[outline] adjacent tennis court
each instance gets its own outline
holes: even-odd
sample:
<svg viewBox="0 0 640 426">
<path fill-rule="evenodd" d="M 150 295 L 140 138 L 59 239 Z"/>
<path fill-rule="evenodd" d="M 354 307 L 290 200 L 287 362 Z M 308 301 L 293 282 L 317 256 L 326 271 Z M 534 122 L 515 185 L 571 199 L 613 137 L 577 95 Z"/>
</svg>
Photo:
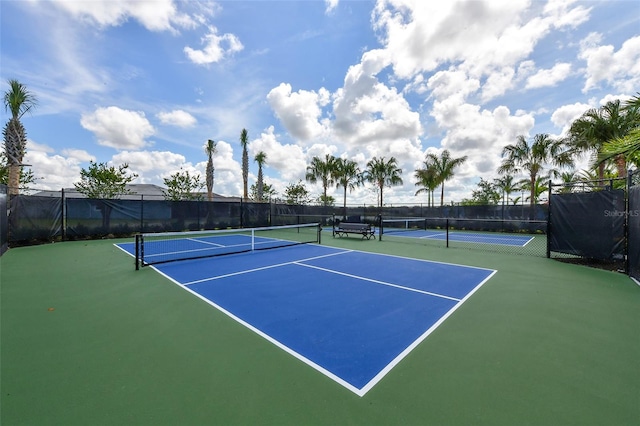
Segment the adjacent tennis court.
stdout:
<svg viewBox="0 0 640 426">
<path fill-rule="evenodd" d="M 450 241 L 502 245 L 518 247 L 524 247 L 533 240 L 533 236 L 503 235 L 492 233 L 467 232 L 455 231 L 449 231 L 448 240 Z M 442 241 L 446 241 L 447 237 L 446 231 L 436 230 L 438 231 L 426 230 L 406 230 L 404 231 L 387 231 L 384 235 L 389 236 L 409 238 L 428 239 Z"/>
<path fill-rule="evenodd" d="M 499 232 L 485 232 L 458 230 L 440 229 L 428 229 L 429 219 L 423 218 L 408 218 L 406 219 L 390 219 L 382 221 L 382 234 L 388 237 L 414 238 L 419 239 L 468 243 L 499 245 L 515 247 L 524 247 L 535 238 L 531 235 L 516 235 Z"/>
<path fill-rule="evenodd" d="M 292 227 L 209 233 L 167 234 L 152 241 L 149 235 L 144 248 L 137 248 L 145 253 L 144 265 L 157 260 L 156 270 L 174 282 L 323 374 L 360 396 L 364 395 L 492 276 L 495 270 L 342 249 L 312 244 L 298 245 L 314 233 L 307 227 Z M 133 256 L 137 253 L 135 243 L 125 243 L 117 245 Z M 307 234 L 307 238 L 283 239 L 282 231 L 289 235 Z M 264 237 L 265 233 L 277 233 L 277 237 Z M 177 255 L 188 259 L 176 263 Z M 260 248 L 275 248 L 279 250 L 260 251 Z"/>
</svg>

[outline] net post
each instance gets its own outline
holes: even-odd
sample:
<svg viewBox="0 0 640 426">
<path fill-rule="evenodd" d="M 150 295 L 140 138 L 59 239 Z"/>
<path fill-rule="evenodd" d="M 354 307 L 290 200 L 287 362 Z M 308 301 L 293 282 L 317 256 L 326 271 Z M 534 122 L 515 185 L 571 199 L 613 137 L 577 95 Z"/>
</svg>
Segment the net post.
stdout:
<svg viewBox="0 0 640 426">
<path fill-rule="evenodd" d="M 255 251 L 255 229 L 251 229 L 251 251 Z"/>
<path fill-rule="evenodd" d="M 317 240 L 318 244 L 321 244 L 321 238 L 322 228 L 322 224 L 319 222 L 317 226 Z"/>
<path fill-rule="evenodd" d="M 140 234 L 136 234 L 135 237 L 135 270 L 139 270 L 140 266 L 140 261 L 139 263 L 140 255 Z"/>
<path fill-rule="evenodd" d="M 446 218 L 446 247 L 449 248 L 449 218 Z"/>
<path fill-rule="evenodd" d="M 546 228 L 546 257 L 551 259 L 551 241 L 550 243 L 551 237 L 550 233 L 551 231 L 551 210 L 552 188 L 552 182 L 553 181 L 549 180 L 548 201 L 547 209 Z"/>
<path fill-rule="evenodd" d="M 377 218 L 378 232 L 379 233 L 378 237 L 378 241 L 381 241 L 382 237 L 382 214 L 378 214 Z"/>
</svg>

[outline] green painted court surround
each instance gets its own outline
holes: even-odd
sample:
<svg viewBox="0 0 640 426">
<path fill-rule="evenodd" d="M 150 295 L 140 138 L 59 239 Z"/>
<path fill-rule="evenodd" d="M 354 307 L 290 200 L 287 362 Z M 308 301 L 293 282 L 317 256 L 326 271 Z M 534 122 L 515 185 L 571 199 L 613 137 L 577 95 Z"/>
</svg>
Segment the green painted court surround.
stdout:
<svg viewBox="0 0 640 426">
<path fill-rule="evenodd" d="M 233 424 L 350 425 L 473 425 L 632 425 L 640 422 L 640 288 L 625 275 L 536 257 L 415 246 L 397 243 L 325 238 L 324 244 L 496 269 L 498 273 L 364 397 L 358 397 L 149 269 L 134 271 L 133 259 L 112 245 L 116 240 L 73 242 L 11 249 L 0 258 L 1 334 L 1 425 L 226 425 Z"/>
</svg>

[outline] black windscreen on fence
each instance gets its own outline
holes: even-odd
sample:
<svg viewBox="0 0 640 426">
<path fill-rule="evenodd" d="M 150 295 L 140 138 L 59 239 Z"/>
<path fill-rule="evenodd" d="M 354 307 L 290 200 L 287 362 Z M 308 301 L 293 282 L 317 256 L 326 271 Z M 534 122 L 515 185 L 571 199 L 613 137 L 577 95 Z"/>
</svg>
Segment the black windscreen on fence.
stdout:
<svg viewBox="0 0 640 426">
<path fill-rule="evenodd" d="M 44 197 L 25 195 L 10 196 L 9 205 L 10 212 L 9 216 L 10 242 L 17 242 L 28 243 L 34 241 L 48 241 L 60 236 L 62 232 L 63 226 L 62 202 L 60 198 Z"/>
<path fill-rule="evenodd" d="M 623 259 L 625 252 L 625 232 L 624 228 L 626 212 L 625 203 L 625 194 L 623 190 L 606 190 L 597 192 L 583 193 L 555 194 L 551 195 L 549 225 L 549 251 L 574 255 L 590 259 L 605 260 L 618 260 Z"/>
<path fill-rule="evenodd" d="M 9 233 L 8 216 L 7 189 L 6 185 L 0 184 L 0 256 L 7 250 L 8 246 L 8 231 Z"/>
<path fill-rule="evenodd" d="M 640 281 L 640 185 L 630 188 L 628 201 L 629 205 L 628 216 L 628 255 L 629 275 L 639 281 Z"/>
</svg>

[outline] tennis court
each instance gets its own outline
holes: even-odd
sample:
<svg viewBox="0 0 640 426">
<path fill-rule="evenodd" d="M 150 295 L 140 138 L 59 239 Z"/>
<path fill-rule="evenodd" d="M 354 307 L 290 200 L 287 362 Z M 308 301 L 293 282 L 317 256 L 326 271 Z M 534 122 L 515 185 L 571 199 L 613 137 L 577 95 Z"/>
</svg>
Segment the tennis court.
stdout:
<svg viewBox="0 0 640 426">
<path fill-rule="evenodd" d="M 360 396 L 367 392 L 496 272 L 492 270 L 328 247 L 319 245 L 296 245 L 299 239 L 291 241 L 255 235 L 251 230 L 244 233 L 189 233 L 182 238 L 172 236 L 168 247 L 165 240 L 154 240 L 146 244 L 146 258 L 159 261 L 167 256 L 201 257 L 203 253 L 228 254 L 231 249 L 244 253 L 226 256 L 193 259 L 155 265 L 156 270 L 174 282 L 323 374 Z M 118 245 L 133 256 L 136 249 L 131 242 Z M 287 227 L 288 232 L 306 231 L 308 227 Z M 271 251 L 262 251 L 258 248 L 279 248 Z M 270 231 L 282 233 L 281 228 Z"/>
<path fill-rule="evenodd" d="M 417 239 L 480 244 L 488 244 L 501 246 L 520 247 L 524 247 L 535 238 L 531 235 L 517 235 L 499 232 L 486 232 L 440 229 L 428 229 L 428 219 L 422 218 L 410 218 L 408 219 L 391 219 L 382 221 L 382 233 L 388 237 L 415 238 Z"/>
<path fill-rule="evenodd" d="M 1 373 L 0 423 L 4 425 L 200 425 L 207 424 L 348 425 L 435 424 L 458 425 L 632 425 L 640 418 L 640 339 L 640 288 L 626 275 L 532 256 L 424 244 L 422 239 L 386 239 L 374 242 L 355 238 L 332 238 L 324 233 L 321 243 L 259 251 L 261 235 L 251 237 L 253 251 L 216 257 L 153 264 L 135 271 L 132 239 L 79 241 L 13 248 L 0 257 Z M 274 240 L 301 242 L 280 234 Z"/>
</svg>

